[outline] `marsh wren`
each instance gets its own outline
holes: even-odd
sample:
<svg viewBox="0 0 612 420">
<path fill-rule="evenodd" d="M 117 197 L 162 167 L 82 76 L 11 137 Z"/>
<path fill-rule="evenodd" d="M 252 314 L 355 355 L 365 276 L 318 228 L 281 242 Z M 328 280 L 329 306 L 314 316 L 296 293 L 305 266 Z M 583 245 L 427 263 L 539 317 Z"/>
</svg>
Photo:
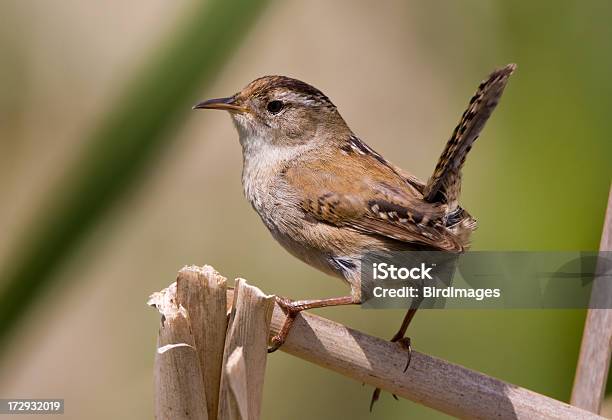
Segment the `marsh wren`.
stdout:
<svg viewBox="0 0 612 420">
<path fill-rule="evenodd" d="M 515 65 L 511 64 L 493 72 L 478 88 L 446 146 L 429 181 L 425 183 L 389 162 L 354 134 L 329 98 L 319 90 L 304 82 L 284 76 L 266 76 L 255 80 L 233 96 L 200 102 L 193 109 L 216 109 L 228 111 L 238 132 L 243 154 L 242 184 L 247 198 L 273 236 L 287 251 L 313 267 L 347 282 L 351 289 L 351 295 L 337 298 L 295 301 L 279 297 L 278 302 L 287 316 L 284 326 L 272 340 L 271 352 L 282 345 L 298 312 L 319 307 L 361 303 L 360 261 L 364 253 L 375 251 L 434 250 L 461 253 L 469 247 L 469 237 L 477 222 L 458 203 L 461 184 L 461 172 L 466 156 L 498 102 Z M 409 341 L 403 337 L 416 310 L 413 306 L 407 313 L 400 329 L 392 339 L 409 348 Z"/>
</svg>

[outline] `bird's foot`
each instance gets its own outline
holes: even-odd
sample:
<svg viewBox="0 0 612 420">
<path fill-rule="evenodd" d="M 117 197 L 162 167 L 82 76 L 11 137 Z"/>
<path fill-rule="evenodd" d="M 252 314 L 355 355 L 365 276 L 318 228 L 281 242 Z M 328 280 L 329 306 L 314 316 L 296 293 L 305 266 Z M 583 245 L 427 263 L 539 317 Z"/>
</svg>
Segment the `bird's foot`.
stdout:
<svg viewBox="0 0 612 420">
<path fill-rule="evenodd" d="M 276 302 L 285 314 L 286 316 L 285 322 L 280 330 L 271 340 L 271 345 L 268 349 L 269 354 L 279 349 L 284 343 L 287 337 L 295 319 L 300 312 L 305 310 L 324 307 L 354 304 L 360 304 L 359 299 L 349 296 L 334 298 L 295 301 L 287 298 L 276 296 Z"/>
<path fill-rule="evenodd" d="M 276 302 L 287 317 L 280 331 L 276 335 L 271 338 L 271 344 L 268 348 L 268 353 L 272 353 L 279 349 L 284 344 L 295 318 L 302 309 L 296 306 L 292 300 L 284 297 L 276 296 Z"/>
</svg>

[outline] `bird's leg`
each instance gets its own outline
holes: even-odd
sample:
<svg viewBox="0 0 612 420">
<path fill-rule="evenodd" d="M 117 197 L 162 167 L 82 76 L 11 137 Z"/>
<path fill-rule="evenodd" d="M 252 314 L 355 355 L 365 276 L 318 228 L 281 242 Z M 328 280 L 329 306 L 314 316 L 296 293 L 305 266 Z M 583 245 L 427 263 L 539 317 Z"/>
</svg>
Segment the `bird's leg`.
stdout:
<svg viewBox="0 0 612 420">
<path fill-rule="evenodd" d="M 422 300 L 423 299 L 419 299 L 413 303 L 407 312 L 397 333 L 392 337 L 391 342 L 396 342 L 408 352 L 407 362 L 404 368 L 404 372 L 406 372 L 410 364 L 412 351 L 410 338 L 405 336 L 405 334 Z M 370 411 L 372 411 L 374 403 L 380 398 L 381 388 L 376 388 L 372 395 L 370 406 Z M 397 400 L 397 396 L 393 393 L 393 397 Z"/>
<path fill-rule="evenodd" d="M 302 311 L 310 309 L 333 306 L 356 304 L 360 303 L 359 299 L 352 296 L 346 296 L 342 297 L 313 300 L 301 300 L 293 301 L 289 299 L 281 297 L 276 297 L 276 301 L 286 315 L 285 321 L 280 331 L 271 340 L 271 345 L 268 349 L 268 353 L 272 353 L 282 346 L 286 339 L 293 323 L 297 315 Z"/>
<path fill-rule="evenodd" d="M 410 363 L 412 350 L 410 344 L 410 338 L 405 336 L 407 329 L 416 313 L 417 308 L 410 308 L 407 312 L 401 325 L 399 329 L 396 334 L 392 337 L 391 342 L 399 342 L 402 346 L 408 350 L 408 359 L 405 367 L 404 372 L 408 369 Z"/>
</svg>

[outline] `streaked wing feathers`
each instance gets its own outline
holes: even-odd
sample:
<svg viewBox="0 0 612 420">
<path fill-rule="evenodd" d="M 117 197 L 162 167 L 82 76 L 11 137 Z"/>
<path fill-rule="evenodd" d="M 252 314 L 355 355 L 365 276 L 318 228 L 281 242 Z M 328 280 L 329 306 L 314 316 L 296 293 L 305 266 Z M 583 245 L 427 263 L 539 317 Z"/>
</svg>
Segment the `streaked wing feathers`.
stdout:
<svg viewBox="0 0 612 420">
<path fill-rule="evenodd" d="M 413 184 L 388 163 L 381 164 L 379 157 L 364 155 L 341 156 L 337 159 L 313 160 L 303 162 L 299 165 L 291 166 L 285 171 L 286 180 L 300 196 L 302 207 L 306 214 L 320 221 L 337 226 L 348 227 L 369 235 L 380 236 L 403 242 L 430 246 L 441 250 L 460 251 L 463 247 L 459 240 L 444 227 L 445 206 L 424 202 L 420 193 Z"/>
</svg>

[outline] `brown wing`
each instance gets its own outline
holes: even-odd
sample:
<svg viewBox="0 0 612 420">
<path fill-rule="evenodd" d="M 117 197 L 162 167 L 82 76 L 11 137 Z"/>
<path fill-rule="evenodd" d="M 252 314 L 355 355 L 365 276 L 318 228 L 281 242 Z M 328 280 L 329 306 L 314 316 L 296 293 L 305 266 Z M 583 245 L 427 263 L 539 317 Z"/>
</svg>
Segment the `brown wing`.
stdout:
<svg viewBox="0 0 612 420">
<path fill-rule="evenodd" d="M 403 242 L 431 246 L 440 250 L 461 251 L 465 247 L 458 238 L 443 225 L 447 206 L 423 201 L 420 191 L 422 185 L 402 174 L 364 144 L 360 143 L 361 148 L 346 149 L 334 159 L 301 161 L 300 165 L 291 165 L 285 172 L 286 179 L 294 191 L 298 191 L 303 210 L 309 215 L 320 221 L 337 226 L 348 227 L 373 236 L 381 236 Z"/>
</svg>

